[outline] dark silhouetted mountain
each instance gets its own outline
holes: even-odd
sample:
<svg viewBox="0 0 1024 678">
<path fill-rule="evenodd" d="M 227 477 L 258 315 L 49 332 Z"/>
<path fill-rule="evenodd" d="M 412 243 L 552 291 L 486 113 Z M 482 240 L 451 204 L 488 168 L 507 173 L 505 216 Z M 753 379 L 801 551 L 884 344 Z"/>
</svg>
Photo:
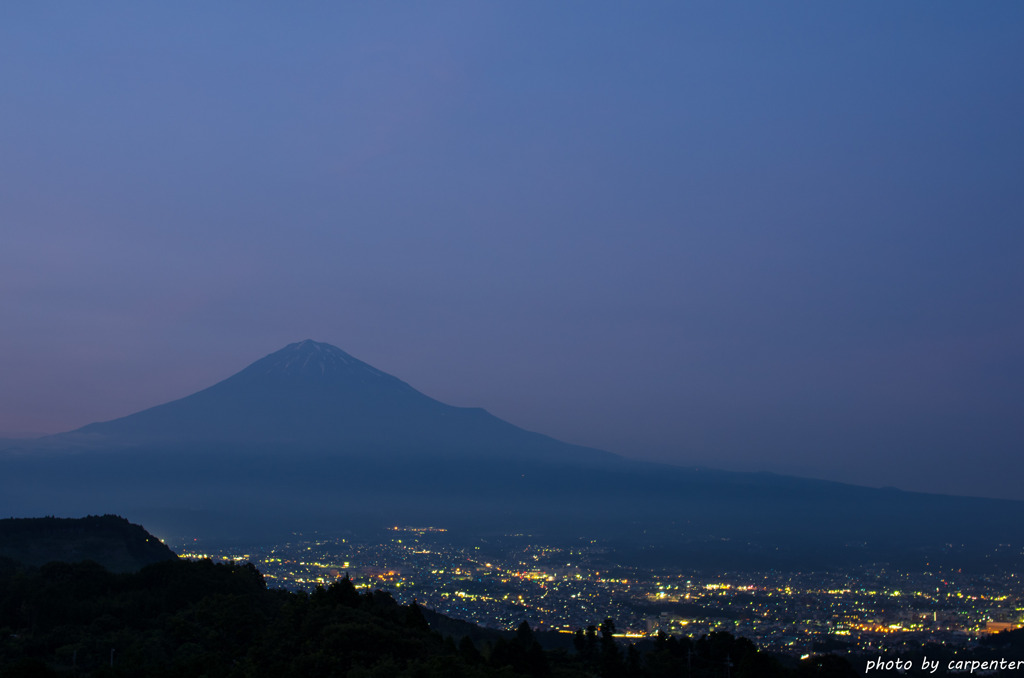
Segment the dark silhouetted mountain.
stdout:
<svg viewBox="0 0 1024 678">
<path fill-rule="evenodd" d="M 136 571 L 149 564 L 176 558 L 174 552 L 142 527 L 117 516 L 105 515 L 77 519 L 55 518 L 21 518 L 0 520 L 0 556 L 31 566 L 38 566 L 51 562 L 68 562 L 94 561 L 112 572 L 125 572 Z"/>
<path fill-rule="evenodd" d="M 92 424 L 55 438 L 108 447 L 218 445 L 296 448 L 330 451 L 333 455 L 362 454 L 377 449 L 390 455 L 471 456 L 559 459 L 581 462 L 612 459 L 607 452 L 573 446 L 519 428 L 497 418 L 482 409 L 450 407 L 419 392 L 406 383 L 363 362 L 328 344 L 307 340 L 290 345 L 254 363 L 233 376 L 193 395 L 112 421 Z"/>
<path fill-rule="evenodd" d="M 519 428 L 478 409 L 450 407 L 328 344 L 304 340 L 257 361 L 235 375 L 196 394 L 116 420 L 93 424 L 73 432 L 10 445 L 0 453 L 0 515 L 116 513 L 141 521 L 163 535 L 239 535 L 265 537 L 268 533 L 365 525 L 435 523 L 477 531 L 588 535 L 616 538 L 649 562 L 813 567 L 851 561 L 889 560 L 896 556 L 913 563 L 987 556 L 983 546 L 1013 541 L 1024 518 L 1024 502 L 944 496 L 875 489 L 761 473 L 737 473 L 636 462 L 607 452 L 566 444 Z"/>
</svg>

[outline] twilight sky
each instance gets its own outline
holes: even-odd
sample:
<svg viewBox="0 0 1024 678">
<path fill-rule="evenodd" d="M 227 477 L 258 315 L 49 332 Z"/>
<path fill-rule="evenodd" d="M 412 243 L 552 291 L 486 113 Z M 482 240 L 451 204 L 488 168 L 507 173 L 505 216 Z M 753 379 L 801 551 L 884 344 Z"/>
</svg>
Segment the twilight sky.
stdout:
<svg viewBox="0 0 1024 678">
<path fill-rule="evenodd" d="M 0 434 L 54 433 L 132 412 L 198 391 L 292 341 L 310 338 L 331 343 L 451 405 L 478 406 L 525 428 L 634 457 L 752 471 L 763 470 L 907 489 L 1024 499 L 1024 184 L 1024 4 L 1018 2 L 694 3 L 587 2 L 427 3 L 3 3 L 0 14 Z"/>
</svg>

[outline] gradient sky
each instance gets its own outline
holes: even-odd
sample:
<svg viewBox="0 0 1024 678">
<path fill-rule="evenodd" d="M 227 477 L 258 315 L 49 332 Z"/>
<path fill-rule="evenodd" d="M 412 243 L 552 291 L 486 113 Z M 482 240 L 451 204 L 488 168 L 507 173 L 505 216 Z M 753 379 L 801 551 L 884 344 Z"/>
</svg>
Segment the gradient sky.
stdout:
<svg viewBox="0 0 1024 678">
<path fill-rule="evenodd" d="M 0 433 L 52 433 L 123 415 L 200 390 L 294 340 L 326 340 L 451 405 L 478 406 L 525 428 L 631 456 L 741 470 L 763 470 L 907 489 L 1024 499 L 1024 185 L 1024 4 L 1017 2 L 587 3 L 3 3 L 0 16 Z"/>
</svg>

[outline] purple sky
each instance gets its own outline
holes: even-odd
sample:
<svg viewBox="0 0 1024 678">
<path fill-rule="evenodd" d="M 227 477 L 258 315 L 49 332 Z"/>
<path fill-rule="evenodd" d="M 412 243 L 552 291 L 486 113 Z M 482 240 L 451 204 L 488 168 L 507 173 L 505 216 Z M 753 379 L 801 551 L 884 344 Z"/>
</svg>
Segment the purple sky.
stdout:
<svg viewBox="0 0 1024 678">
<path fill-rule="evenodd" d="M 482 407 L 522 427 L 631 456 L 745 470 L 765 470 L 916 490 L 1024 498 L 1024 184 L 1024 5 L 1018 2 L 698 3 L 276 3 L 39 3 L 0 5 L 0 434 L 52 433 L 119 416 L 200 390 L 288 343 L 307 338 L 332 343 L 445 403 Z"/>
</svg>

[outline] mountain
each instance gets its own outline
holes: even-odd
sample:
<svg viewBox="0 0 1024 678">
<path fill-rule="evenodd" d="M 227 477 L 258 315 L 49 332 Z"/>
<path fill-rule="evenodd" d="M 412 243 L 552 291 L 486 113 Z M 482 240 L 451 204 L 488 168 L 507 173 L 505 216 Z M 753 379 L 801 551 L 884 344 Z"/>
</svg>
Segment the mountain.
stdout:
<svg viewBox="0 0 1024 678">
<path fill-rule="evenodd" d="M 528 532 L 567 536 L 591 535 L 612 539 L 650 560 L 777 566 L 900 558 L 932 563 L 948 554 L 985 556 L 997 544 L 1013 542 L 1024 519 L 1024 502 L 920 494 L 758 473 L 738 473 L 637 462 L 606 452 L 567 444 L 514 426 L 480 409 L 448 406 L 332 346 L 308 340 L 286 346 L 223 381 L 193 395 L 128 416 L 35 441 L 20 441 L 0 451 L 0 515 L 115 513 L 149 524 L 158 534 L 267 537 L 269 533 L 405 524 L 432 524 L 479 532 Z"/>
<path fill-rule="evenodd" d="M 577 462 L 612 461 L 616 456 L 602 451 L 574 446 L 518 428 L 478 408 L 455 408 L 426 396 L 404 382 L 365 363 L 329 344 L 307 340 L 291 344 L 257 361 L 229 378 L 190 396 L 112 421 L 91 424 L 53 440 L 111 448 L 169 446 L 183 448 L 211 445 L 278 449 L 282 446 L 341 455 L 363 455 L 369 450 L 379 450 L 395 456 L 465 458 L 481 457 L 558 460 Z"/>
</svg>

